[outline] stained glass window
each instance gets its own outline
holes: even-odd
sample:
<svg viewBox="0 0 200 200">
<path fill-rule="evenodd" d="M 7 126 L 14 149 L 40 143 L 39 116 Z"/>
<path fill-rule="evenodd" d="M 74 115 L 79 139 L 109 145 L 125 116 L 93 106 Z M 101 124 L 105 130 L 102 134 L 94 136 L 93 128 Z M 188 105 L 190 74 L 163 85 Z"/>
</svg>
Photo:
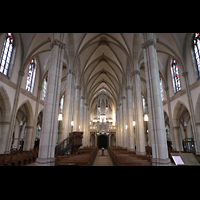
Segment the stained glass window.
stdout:
<svg viewBox="0 0 200 200">
<path fill-rule="evenodd" d="M 63 107 L 64 99 L 64 95 L 63 95 L 60 101 L 60 113 L 63 113 Z"/>
<path fill-rule="evenodd" d="M 174 89 L 174 93 L 176 93 L 181 90 L 180 76 L 178 67 L 177 62 L 175 59 L 172 59 L 171 64 L 171 70 L 173 85 Z"/>
<path fill-rule="evenodd" d="M 147 113 L 146 106 L 146 101 L 143 95 L 142 96 L 142 101 L 143 109 L 143 113 Z"/>
<path fill-rule="evenodd" d="M 45 96 L 46 98 L 47 85 L 47 75 L 44 79 L 43 86 L 43 92 L 42 99 L 44 102 Z"/>
<path fill-rule="evenodd" d="M 198 76 L 199 79 L 200 75 L 200 33 L 195 33 L 194 36 L 194 51 L 196 60 L 196 64 Z"/>
<path fill-rule="evenodd" d="M 162 78 L 160 76 L 160 84 L 161 96 L 162 102 L 164 100 L 164 96 L 163 87 Z"/>
<path fill-rule="evenodd" d="M 35 77 L 36 71 L 36 63 L 34 58 L 32 58 L 30 62 L 28 72 L 26 85 L 26 89 L 27 91 L 32 93 L 33 91 Z"/>
<path fill-rule="evenodd" d="M 13 48 L 13 37 L 12 33 L 7 33 L 2 52 L 1 59 L 0 64 L 1 62 L 0 69 L 0 73 L 2 73 L 7 76 L 9 68 L 9 66 L 12 54 Z"/>
</svg>

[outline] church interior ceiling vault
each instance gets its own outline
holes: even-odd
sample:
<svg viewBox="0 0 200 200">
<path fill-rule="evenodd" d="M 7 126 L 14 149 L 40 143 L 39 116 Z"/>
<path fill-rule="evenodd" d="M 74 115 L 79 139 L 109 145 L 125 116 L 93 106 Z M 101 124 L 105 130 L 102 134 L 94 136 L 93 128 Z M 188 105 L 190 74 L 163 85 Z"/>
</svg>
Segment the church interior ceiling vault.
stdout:
<svg viewBox="0 0 200 200">
<path fill-rule="evenodd" d="M 78 64 L 80 71 L 80 85 L 84 88 L 88 98 L 89 103 L 92 103 L 96 96 L 102 93 L 103 89 L 110 98 L 116 103 L 118 98 L 120 98 L 120 92 L 122 85 L 126 83 L 126 74 L 133 72 L 134 63 L 133 58 L 137 57 L 139 66 L 143 65 L 144 59 L 141 50 L 137 50 L 139 44 L 135 41 L 140 37 L 138 33 L 73 33 L 73 58 L 74 56 L 73 68 L 76 70 Z M 22 57 L 21 62 L 24 68 L 28 67 L 27 66 L 30 59 L 35 56 L 38 62 L 41 81 L 47 74 L 50 61 L 51 50 L 50 45 L 54 38 L 53 33 L 19 33 L 17 36 L 17 41 L 20 46 L 22 53 Z M 188 34 L 170 33 L 156 33 L 157 41 L 157 47 L 159 70 L 164 82 L 166 81 L 165 75 L 168 69 L 168 63 L 171 57 L 176 57 L 181 65 L 180 67 L 184 68 L 184 63 L 185 45 L 188 38 Z M 63 37 L 65 37 L 66 47 L 64 51 L 62 80 L 66 80 L 66 71 L 69 65 L 69 34 L 63 33 Z M 140 79 L 144 79 L 142 75 Z"/>
</svg>

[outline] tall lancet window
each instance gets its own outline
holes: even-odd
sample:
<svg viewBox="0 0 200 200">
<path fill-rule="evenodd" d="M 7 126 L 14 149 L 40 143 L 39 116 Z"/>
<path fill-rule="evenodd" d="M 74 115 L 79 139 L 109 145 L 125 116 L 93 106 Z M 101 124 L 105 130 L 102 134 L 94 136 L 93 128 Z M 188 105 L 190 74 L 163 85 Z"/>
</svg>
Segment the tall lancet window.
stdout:
<svg viewBox="0 0 200 200">
<path fill-rule="evenodd" d="M 178 93 L 176 92 L 181 91 L 181 89 L 180 76 L 178 67 L 177 62 L 175 59 L 172 59 L 171 64 L 171 69 L 172 79 L 174 91 L 174 93 Z"/>
<path fill-rule="evenodd" d="M 146 101 L 143 95 L 142 94 L 142 98 L 143 112 L 144 114 L 147 113 L 146 105 Z"/>
<path fill-rule="evenodd" d="M 162 102 L 164 100 L 164 96 L 163 87 L 162 78 L 160 76 L 160 86 L 161 96 Z"/>
<path fill-rule="evenodd" d="M 4 42 L 4 44 L 1 56 L 0 65 L 1 63 L 0 68 L 0 73 L 2 73 L 7 76 L 9 68 L 11 58 L 13 49 L 13 42 L 14 42 L 12 33 L 7 33 L 6 38 Z"/>
<path fill-rule="evenodd" d="M 42 100 L 44 101 L 46 96 L 47 86 L 47 75 L 44 79 L 43 85 L 43 89 Z"/>
<path fill-rule="evenodd" d="M 32 93 L 33 91 L 34 84 L 36 72 L 36 63 L 34 58 L 33 57 L 30 61 L 30 62 L 28 70 L 27 80 L 26 85 L 26 89 L 27 91 Z"/>
<path fill-rule="evenodd" d="M 196 63 L 197 73 L 198 78 L 200 78 L 200 33 L 195 33 L 194 36 L 194 50 Z"/>
<path fill-rule="evenodd" d="M 63 113 L 63 109 L 64 101 L 64 94 L 61 98 L 60 103 L 60 113 Z"/>
</svg>

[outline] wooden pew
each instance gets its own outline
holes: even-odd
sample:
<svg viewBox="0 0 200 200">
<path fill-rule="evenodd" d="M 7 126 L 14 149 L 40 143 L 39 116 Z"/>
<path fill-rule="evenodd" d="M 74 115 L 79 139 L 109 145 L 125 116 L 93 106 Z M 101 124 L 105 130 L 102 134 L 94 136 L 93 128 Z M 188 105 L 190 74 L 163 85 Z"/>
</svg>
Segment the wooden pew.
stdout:
<svg viewBox="0 0 200 200">
<path fill-rule="evenodd" d="M 11 164 L 12 154 L 4 154 L 4 161 L 3 166 L 11 166 Z"/>
<path fill-rule="evenodd" d="M 31 151 L 11 151 L 10 154 L 0 154 L 0 166 L 22 166 L 35 161 L 38 155 L 38 149 L 35 149 Z"/>
<path fill-rule="evenodd" d="M 114 165 L 119 166 L 151 166 L 151 161 L 150 157 L 148 157 L 144 155 L 136 155 L 134 152 L 128 151 L 118 147 L 116 148 L 110 147 L 109 146 L 108 151 L 110 155 Z"/>
<path fill-rule="evenodd" d="M 72 155 L 58 156 L 56 157 L 55 166 L 64 165 L 70 165 L 87 166 L 91 166 L 93 163 L 95 158 L 98 151 L 98 148 L 96 147 L 86 147 L 88 148 L 81 149 L 79 150 L 79 154 L 77 155 Z"/>
</svg>

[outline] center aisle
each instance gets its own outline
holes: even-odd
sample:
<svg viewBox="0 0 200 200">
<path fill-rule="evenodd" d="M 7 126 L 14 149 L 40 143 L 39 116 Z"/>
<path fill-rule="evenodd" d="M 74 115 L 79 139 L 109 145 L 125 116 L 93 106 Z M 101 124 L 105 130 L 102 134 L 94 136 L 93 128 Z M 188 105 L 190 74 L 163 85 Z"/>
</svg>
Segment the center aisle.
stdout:
<svg viewBox="0 0 200 200">
<path fill-rule="evenodd" d="M 102 155 L 102 151 L 100 149 L 98 152 L 94 162 L 93 166 L 113 166 L 113 164 L 109 154 L 107 150 L 105 148 L 104 152 L 104 156 L 100 156 Z"/>
</svg>

